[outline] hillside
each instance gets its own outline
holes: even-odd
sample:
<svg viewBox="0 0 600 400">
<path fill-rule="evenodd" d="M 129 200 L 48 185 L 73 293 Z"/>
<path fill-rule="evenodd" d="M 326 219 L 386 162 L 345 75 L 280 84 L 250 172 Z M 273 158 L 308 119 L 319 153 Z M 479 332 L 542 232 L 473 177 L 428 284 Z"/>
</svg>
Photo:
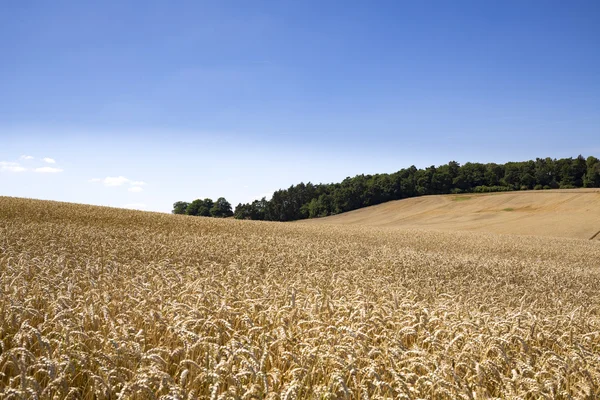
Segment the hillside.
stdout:
<svg viewBox="0 0 600 400">
<path fill-rule="evenodd" d="M 262 222 L 173 215 L 34 200 L 0 197 L 0 398 L 125 399 L 205 399 L 212 398 L 263 399 L 368 398 L 428 399 L 541 398 L 600 398 L 600 312 L 600 246 L 595 241 L 561 238 L 379 228 L 375 227 Z M 419 200 L 432 216 L 445 206 L 481 208 L 528 207 L 527 193 L 458 200 L 443 196 L 396 203 L 405 206 Z M 593 208 L 593 193 L 535 193 L 537 200 L 566 219 L 568 209 Z"/>
<path fill-rule="evenodd" d="M 314 224 L 357 225 L 379 227 L 395 227 L 455 231 L 475 231 L 499 233 L 534 235 L 591 239 L 600 229 L 600 189 L 573 189 L 561 190 L 511 192 L 483 194 L 470 194 L 426 196 L 394 201 L 333 216 L 305 221 L 301 223 Z M 596 235 L 594 240 L 600 240 L 600 235 Z"/>
<path fill-rule="evenodd" d="M 581 155 L 575 158 L 554 159 L 548 158 L 517 162 L 508 162 L 504 164 L 468 162 L 463 165 L 453 161 L 447 164 L 418 169 L 414 166 L 402 169 L 396 172 L 371 175 L 360 174 L 337 183 L 323 184 L 302 183 L 275 191 L 269 200 L 265 198 L 246 204 L 237 204 L 234 215 L 238 219 L 282 221 L 291 221 L 330 216 L 392 201 L 430 195 L 445 195 L 455 193 L 493 193 L 513 191 L 585 188 L 600 188 L 600 160 L 592 155 L 586 159 Z M 174 206 L 174 213 L 194 214 L 195 210 L 193 206 L 188 209 L 186 202 L 177 202 Z"/>
</svg>

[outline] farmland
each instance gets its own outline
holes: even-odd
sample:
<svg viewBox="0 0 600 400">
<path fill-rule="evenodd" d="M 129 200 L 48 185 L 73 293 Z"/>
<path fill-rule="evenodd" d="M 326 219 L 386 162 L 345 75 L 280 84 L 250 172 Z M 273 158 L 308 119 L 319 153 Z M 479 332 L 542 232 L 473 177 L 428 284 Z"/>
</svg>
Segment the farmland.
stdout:
<svg viewBox="0 0 600 400">
<path fill-rule="evenodd" d="M 202 218 L 52 202 L 0 197 L 0 398 L 143 399 L 287 399 L 324 398 L 477 399 L 488 398 L 600 398 L 600 242 L 586 238 L 594 220 L 583 229 L 567 228 L 560 237 L 500 235 L 476 229 L 413 229 L 417 226 L 368 226 L 367 221 L 335 226 L 333 216 L 316 223 L 281 223 Z M 517 213 L 520 204 L 508 201 L 497 204 L 502 219 Z M 478 199 L 450 200 L 457 207 L 472 204 Z"/>
<path fill-rule="evenodd" d="M 583 189 L 505 192 L 501 193 L 426 196 L 394 201 L 333 216 L 306 221 L 303 223 L 320 224 L 351 225 L 455 231 L 459 230 L 513 234 L 564 237 L 591 239 L 600 229 L 600 189 L 587 188 Z"/>
</svg>

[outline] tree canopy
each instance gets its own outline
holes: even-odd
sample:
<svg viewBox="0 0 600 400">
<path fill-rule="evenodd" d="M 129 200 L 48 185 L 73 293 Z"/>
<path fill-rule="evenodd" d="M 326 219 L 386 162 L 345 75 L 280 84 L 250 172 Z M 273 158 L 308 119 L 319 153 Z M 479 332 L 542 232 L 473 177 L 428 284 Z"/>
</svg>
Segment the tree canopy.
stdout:
<svg viewBox="0 0 600 400">
<path fill-rule="evenodd" d="M 221 197 L 215 202 L 209 198 L 195 200 L 190 203 L 182 201 L 178 201 L 174 203 L 172 213 L 175 214 L 183 214 L 195 216 L 215 217 L 222 218 L 233 216 L 233 213 L 231 205 L 225 198 Z"/>
<path fill-rule="evenodd" d="M 217 217 L 223 218 L 233 216 L 238 219 L 287 221 L 328 216 L 389 201 L 418 196 L 427 195 L 476 192 L 480 193 L 519 190 L 589 187 L 600 187 L 600 160 L 592 156 L 585 158 L 579 154 L 579 157 L 558 159 L 547 158 L 518 162 L 508 162 L 504 164 L 467 162 L 462 166 L 454 161 L 436 167 L 434 165 L 421 169 L 412 166 L 390 174 L 360 175 L 349 177 L 338 183 L 324 184 L 301 183 L 274 192 L 270 201 L 265 198 L 244 204 L 238 204 L 234 213 L 229 202 L 223 196 L 215 202 L 209 198 L 195 200 L 190 203 L 183 201 L 174 202 L 172 213 L 177 214 Z"/>
<path fill-rule="evenodd" d="M 264 198 L 250 203 L 237 205 L 234 216 L 239 219 L 287 221 L 327 216 L 389 201 L 418 196 L 470 192 L 492 192 L 518 190 L 587 187 L 600 187 L 600 161 L 595 157 L 585 158 L 581 156 L 574 158 L 555 159 L 545 158 L 520 162 L 508 162 L 504 164 L 467 162 L 463 165 L 453 161 L 443 165 L 417 169 L 414 165 L 391 174 L 359 175 L 347 178 L 339 183 L 323 184 L 301 183 L 275 192 L 270 200 Z"/>
</svg>

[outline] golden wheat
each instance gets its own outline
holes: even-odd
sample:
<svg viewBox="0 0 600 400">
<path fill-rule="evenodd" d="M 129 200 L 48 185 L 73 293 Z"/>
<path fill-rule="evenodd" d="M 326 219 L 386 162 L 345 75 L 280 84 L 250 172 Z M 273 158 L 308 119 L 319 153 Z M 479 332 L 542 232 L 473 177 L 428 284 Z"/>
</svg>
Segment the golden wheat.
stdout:
<svg viewBox="0 0 600 400">
<path fill-rule="evenodd" d="M 99 399 L 295 399 L 318 398 L 478 399 L 487 398 L 536 399 L 600 398 L 600 242 L 569 239 L 272 223 L 197 218 L 0 197 L 0 397 L 4 399 L 46 398 Z"/>
</svg>

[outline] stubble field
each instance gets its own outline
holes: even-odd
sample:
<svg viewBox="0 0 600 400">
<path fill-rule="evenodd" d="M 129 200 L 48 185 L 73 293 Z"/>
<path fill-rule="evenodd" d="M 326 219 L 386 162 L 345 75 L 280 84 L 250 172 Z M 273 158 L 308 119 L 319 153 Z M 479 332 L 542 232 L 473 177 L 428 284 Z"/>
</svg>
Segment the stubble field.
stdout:
<svg viewBox="0 0 600 400">
<path fill-rule="evenodd" d="M 316 398 L 475 399 L 494 398 L 546 399 L 600 398 L 600 241 L 462 232 L 443 232 L 369 227 L 271 223 L 209 219 L 0 197 L 0 398 L 7 399 L 153 399 L 299 399 Z"/>
<path fill-rule="evenodd" d="M 472 231 L 496 233 L 560 237 L 600 240 L 600 189 L 596 188 L 505 192 L 479 194 L 469 193 L 457 195 L 437 195 L 416 197 L 393 201 L 332 216 L 301 221 L 309 224 L 350 225 L 410 229 L 432 229 L 452 232 L 461 231 Z"/>
</svg>

